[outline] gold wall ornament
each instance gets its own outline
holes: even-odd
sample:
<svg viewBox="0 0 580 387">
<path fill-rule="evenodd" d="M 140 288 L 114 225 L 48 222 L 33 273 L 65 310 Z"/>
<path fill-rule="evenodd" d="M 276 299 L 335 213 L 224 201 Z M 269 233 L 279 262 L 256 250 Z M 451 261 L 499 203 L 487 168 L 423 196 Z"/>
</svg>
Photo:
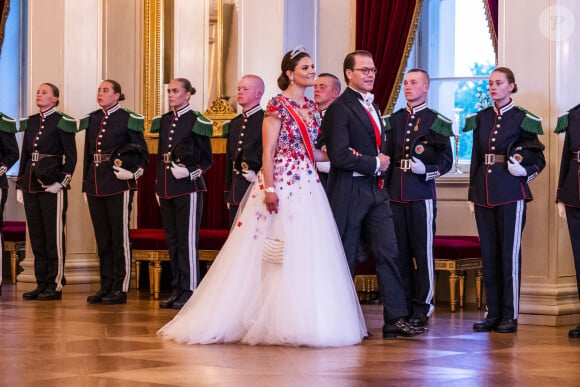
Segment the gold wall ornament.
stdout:
<svg viewBox="0 0 580 387">
<path fill-rule="evenodd" d="M 222 88 L 223 82 L 223 62 L 223 7 L 222 0 L 217 0 L 217 37 L 216 41 L 217 51 L 216 63 L 217 67 L 217 77 L 216 81 L 217 87 L 217 96 L 215 100 L 211 102 L 210 106 L 204 114 L 205 116 L 213 121 L 213 137 L 223 137 L 223 127 L 224 123 L 232 119 L 236 116 L 236 112 L 233 109 L 223 97 L 223 92 Z"/>
<path fill-rule="evenodd" d="M 163 0 L 144 0 L 143 17 L 143 82 L 142 86 L 143 94 L 143 114 L 145 118 L 145 138 L 150 153 L 157 153 L 157 143 L 158 135 L 150 133 L 150 129 L 153 118 L 161 114 L 162 78 L 162 54 L 163 31 L 162 27 L 163 13 Z"/>
</svg>

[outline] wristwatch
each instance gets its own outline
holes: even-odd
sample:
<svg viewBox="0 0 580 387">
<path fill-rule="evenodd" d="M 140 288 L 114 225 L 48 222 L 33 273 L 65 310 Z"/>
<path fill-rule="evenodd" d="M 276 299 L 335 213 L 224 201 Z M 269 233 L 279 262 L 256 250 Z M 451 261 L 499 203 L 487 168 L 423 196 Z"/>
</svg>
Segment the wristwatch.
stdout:
<svg viewBox="0 0 580 387">
<path fill-rule="evenodd" d="M 264 189 L 266 191 L 264 192 L 271 193 L 275 193 L 275 187 L 268 187 Z"/>
</svg>

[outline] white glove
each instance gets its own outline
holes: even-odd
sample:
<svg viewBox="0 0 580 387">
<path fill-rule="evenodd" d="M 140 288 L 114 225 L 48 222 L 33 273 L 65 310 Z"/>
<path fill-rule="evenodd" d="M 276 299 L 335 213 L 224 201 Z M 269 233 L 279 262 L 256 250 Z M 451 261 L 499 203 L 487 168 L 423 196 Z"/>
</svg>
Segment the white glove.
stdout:
<svg viewBox="0 0 580 387">
<path fill-rule="evenodd" d="M 175 179 L 182 179 L 187 177 L 190 175 L 189 170 L 185 167 L 178 166 L 178 165 L 173 162 L 172 163 L 171 171 Z"/>
<path fill-rule="evenodd" d="M 203 172 L 201 168 L 200 170 L 199 168 L 195 170 L 190 174 L 190 179 L 193 181 L 197 179 L 201 176 Z"/>
<path fill-rule="evenodd" d="M 121 167 L 115 166 L 113 166 L 114 173 L 117 179 L 122 180 L 129 180 L 134 179 L 134 174 L 131 172 Z"/>
<path fill-rule="evenodd" d="M 86 192 L 83 192 L 83 197 L 85 204 L 88 204 L 88 200 Z"/>
<path fill-rule="evenodd" d="M 522 177 L 527 176 L 527 173 L 524 167 L 521 166 L 519 162 L 515 160 L 513 156 L 512 155 L 509 159 L 508 166 L 508 170 L 511 175 L 518 177 Z"/>
<path fill-rule="evenodd" d="M 226 202 L 226 206 L 229 211 L 230 208 L 230 203 L 228 202 Z"/>
<path fill-rule="evenodd" d="M 559 217 L 565 220 L 566 218 L 566 211 L 565 204 L 561 202 L 558 202 L 557 205 L 558 213 Z"/>
<path fill-rule="evenodd" d="M 43 185 L 42 188 L 44 188 L 45 192 L 56 194 L 60 192 L 63 188 L 63 186 L 58 182 L 56 182 L 49 185 Z"/>
<path fill-rule="evenodd" d="M 243 169 L 241 173 L 244 178 L 250 183 L 254 182 L 256 180 L 257 176 L 256 172 L 250 169 Z"/>
<path fill-rule="evenodd" d="M 16 191 L 16 199 L 19 204 L 23 204 L 23 194 L 22 190 L 18 189 Z"/>
<path fill-rule="evenodd" d="M 157 204 L 160 206 L 160 199 L 158 194 L 156 192 L 155 196 Z"/>
<path fill-rule="evenodd" d="M 0 168 L 0 176 L 4 175 L 7 171 L 9 169 L 5 166 L 3 164 Z"/>
<path fill-rule="evenodd" d="M 468 201 L 467 204 L 469 210 L 472 215 L 474 212 L 474 203 L 470 201 Z"/>
<path fill-rule="evenodd" d="M 330 167 L 330 162 L 328 161 L 324 162 L 318 162 L 316 163 L 316 167 L 319 172 L 325 173 L 329 173 Z"/>
<path fill-rule="evenodd" d="M 426 168 L 423 162 L 415 157 L 412 157 L 411 162 L 411 171 L 415 174 L 419 174 L 419 175 L 427 173 L 426 172 Z"/>
</svg>

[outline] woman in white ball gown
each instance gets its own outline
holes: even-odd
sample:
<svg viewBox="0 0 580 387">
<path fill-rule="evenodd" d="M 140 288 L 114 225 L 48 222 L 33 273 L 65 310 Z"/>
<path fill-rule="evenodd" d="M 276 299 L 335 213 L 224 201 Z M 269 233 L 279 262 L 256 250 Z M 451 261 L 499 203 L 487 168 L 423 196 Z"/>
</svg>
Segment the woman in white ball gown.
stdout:
<svg viewBox="0 0 580 387">
<path fill-rule="evenodd" d="M 316 172 L 313 160 L 328 160 L 323 152 L 312 149 L 312 142 L 317 138 L 320 122 L 320 115 L 314 102 L 304 96 L 305 89 L 314 85 L 315 73 L 313 62 L 301 46 L 283 56 L 278 86 L 284 91 L 269 101 L 263 124 L 263 167 L 257 178 L 247 191 L 227 240 L 212 266 L 192 297 L 175 318 L 157 332 L 165 338 L 191 344 L 229 343 L 264 344 L 323 347 L 352 345 L 359 343 L 368 333 L 346 261 L 342 245 L 326 195 Z"/>
</svg>

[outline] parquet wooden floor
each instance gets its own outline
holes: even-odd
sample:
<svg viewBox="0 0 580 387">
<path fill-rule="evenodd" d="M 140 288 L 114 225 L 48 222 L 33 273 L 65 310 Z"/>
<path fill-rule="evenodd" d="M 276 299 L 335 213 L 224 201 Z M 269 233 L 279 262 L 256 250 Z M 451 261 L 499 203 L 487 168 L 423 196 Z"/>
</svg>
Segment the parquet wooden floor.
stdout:
<svg viewBox="0 0 580 387">
<path fill-rule="evenodd" d="M 0 386 L 388 386 L 512 386 L 580 386 L 580 340 L 569 340 L 566 333 L 571 327 L 556 327 L 520 326 L 517 334 L 472 333 L 471 323 L 481 315 L 474 309 L 450 313 L 447 306 L 439 306 L 430 323 L 430 333 L 419 338 L 384 341 L 381 337 L 381 311 L 378 305 L 364 305 L 364 311 L 368 326 L 374 336 L 359 346 L 331 349 L 320 349 L 267 346 L 224 345 L 190 346 L 164 341 L 155 335 L 156 330 L 175 315 L 174 310 L 161 310 L 145 291 L 130 290 L 128 304 L 109 306 L 85 304 L 86 294 L 63 293 L 63 300 L 50 302 L 24 301 L 13 285 L 4 284 L 0 298 Z"/>
</svg>

